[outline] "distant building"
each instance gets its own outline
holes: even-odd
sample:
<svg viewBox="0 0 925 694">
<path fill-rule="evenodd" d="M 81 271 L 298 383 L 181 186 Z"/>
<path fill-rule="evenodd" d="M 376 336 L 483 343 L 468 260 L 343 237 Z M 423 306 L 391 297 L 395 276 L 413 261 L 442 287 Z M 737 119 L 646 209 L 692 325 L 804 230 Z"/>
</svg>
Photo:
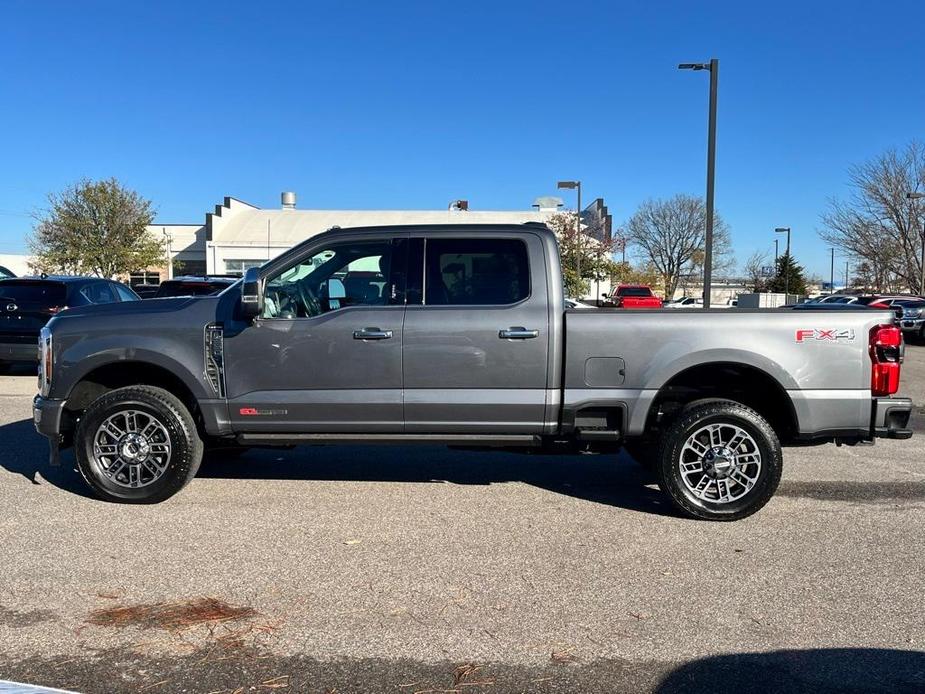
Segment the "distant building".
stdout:
<svg viewBox="0 0 925 694">
<path fill-rule="evenodd" d="M 555 197 L 539 197 L 530 210 L 498 211 L 470 210 L 466 200 L 453 201 L 446 210 L 327 210 L 297 209 L 295 193 L 282 193 L 280 209 L 264 209 L 232 197 L 225 197 L 222 203 L 206 214 L 204 224 L 153 224 L 148 227 L 151 234 L 165 237 L 173 274 L 213 274 L 242 273 L 250 267 L 258 266 L 304 240 L 334 227 L 380 226 L 384 225 L 482 223 L 517 224 L 528 222 L 545 222 L 562 207 L 562 199 Z M 595 221 L 607 219 L 606 231 L 598 224 L 588 230 L 589 235 L 610 234 L 609 217 L 601 200 L 595 200 L 582 217 L 593 211 Z M 131 275 L 131 283 L 157 282 L 167 278 L 168 271 L 166 266 Z"/>
</svg>

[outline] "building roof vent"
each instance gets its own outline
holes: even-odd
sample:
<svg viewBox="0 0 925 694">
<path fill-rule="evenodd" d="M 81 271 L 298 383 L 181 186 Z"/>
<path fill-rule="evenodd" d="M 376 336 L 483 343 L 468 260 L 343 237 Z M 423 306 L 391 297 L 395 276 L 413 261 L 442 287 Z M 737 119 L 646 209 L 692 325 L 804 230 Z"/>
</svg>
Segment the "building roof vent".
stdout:
<svg viewBox="0 0 925 694">
<path fill-rule="evenodd" d="M 535 199 L 532 206 L 539 209 L 541 211 L 556 211 L 564 205 L 562 198 L 554 196 L 542 196 Z"/>
<path fill-rule="evenodd" d="M 451 202 L 448 209 L 452 211 L 468 211 L 468 200 L 459 199 Z"/>
<path fill-rule="evenodd" d="M 282 209 L 287 210 L 292 210 L 296 208 L 296 193 L 292 192 L 281 192 L 281 201 Z"/>
</svg>

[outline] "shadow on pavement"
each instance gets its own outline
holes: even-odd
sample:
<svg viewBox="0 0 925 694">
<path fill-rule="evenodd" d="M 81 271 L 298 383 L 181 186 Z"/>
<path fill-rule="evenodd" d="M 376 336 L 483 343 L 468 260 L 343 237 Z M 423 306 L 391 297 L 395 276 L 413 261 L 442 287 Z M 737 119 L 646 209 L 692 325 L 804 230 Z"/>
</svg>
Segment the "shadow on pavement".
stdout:
<svg viewBox="0 0 925 694">
<path fill-rule="evenodd" d="M 675 515 L 674 510 L 657 489 L 644 486 L 650 482 L 627 454 L 577 455 L 559 456 L 491 451 L 466 451 L 437 446 L 305 446 L 283 451 L 253 450 L 238 458 L 207 457 L 197 476 L 207 478 L 444 483 L 464 485 L 487 485 L 506 482 L 521 482 L 561 494 L 626 509 L 662 515 Z"/>
<path fill-rule="evenodd" d="M 897 693 L 925 691 L 925 652 L 888 649 L 845 648 L 836 649 L 783 650 L 764 653 L 731 654 L 706 658 L 684 664 L 667 675 L 655 689 L 658 694 L 748 692 L 768 693 L 775 692 L 890 692 Z"/>
<path fill-rule="evenodd" d="M 565 495 L 637 511 L 665 515 L 676 515 L 657 489 L 649 488 L 640 468 L 626 454 L 552 456 L 497 452 L 460 451 L 437 446 L 317 446 L 287 450 L 255 449 L 240 457 L 223 457 L 220 452 L 206 457 L 197 475 L 202 478 L 225 479 L 250 479 L 409 482 L 445 482 L 463 485 L 486 485 L 505 482 L 522 482 Z M 92 496 L 74 466 L 73 451 L 63 451 L 60 467 L 49 466 L 46 440 L 35 432 L 31 420 L 25 419 L 0 426 L 0 466 L 9 472 L 23 476 L 34 484 L 40 484 L 39 477 L 66 491 L 83 496 Z"/>
<path fill-rule="evenodd" d="M 9 472 L 23 476 L 33 484 L 41 484 L 40 478 L 61 489 L 85 497 L 91 497 L 92 495 L 74 466 L 73 455 L 69 452 L 63 453 L 60 467 L 53 467 L 48 462 L 48 445 L 45 438 L 37 434 L 30 418 L 0 426 L 0 466 Z"/>
</svg>

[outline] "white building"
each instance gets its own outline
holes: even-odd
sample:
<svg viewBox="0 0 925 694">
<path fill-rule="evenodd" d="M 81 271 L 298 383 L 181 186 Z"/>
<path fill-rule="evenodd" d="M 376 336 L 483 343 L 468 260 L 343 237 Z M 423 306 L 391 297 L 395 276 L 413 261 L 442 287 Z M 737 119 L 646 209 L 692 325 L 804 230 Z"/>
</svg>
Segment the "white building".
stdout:
<svg viewBox="0 0 925 694">
<path fill-rule="evenodd" d="M 168 240 L 168 249 L 175 274 L 215 274 L 240 273 L 250 267 L 260 265 L 306 239 L 336 226 L 345 227 L 418 224 L 491 223 L 519 224 L 532 221 L 546 222 L 557 211 L 562 202 L 557 198 L 539 198 L 533 209 L 520 211 L 469 211 L 466 201 L 457 201 L 444 210 L 297 210 L 294 193 L 282 193 L 282 207 L 275 209 L 262 209 L 233 197 L 225 197 L 223 203 L 206 215 L 205 224 L 154 224 L 149 227 L 151 233 L 165 236 Z M 138 283 L 143 278 L 135 274 L 133 282 Z M 151 276 L 148 281 L 164 280 Z"/>
</svg>

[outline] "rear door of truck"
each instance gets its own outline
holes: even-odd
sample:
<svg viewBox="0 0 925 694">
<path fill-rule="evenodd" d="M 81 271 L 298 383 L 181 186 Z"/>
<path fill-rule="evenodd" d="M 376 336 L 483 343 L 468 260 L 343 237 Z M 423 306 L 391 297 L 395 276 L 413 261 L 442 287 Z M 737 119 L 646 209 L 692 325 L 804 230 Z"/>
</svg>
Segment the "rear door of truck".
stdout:
<svg viewBox="0 0 925 694">
<path fill-rule="evenodd" d="M 497 231 L 465 237 L 446 230 L 412 239 L 412 258 L 408 267 L 422 267 L 422 295 L 415 305 L 410 298 L 405 315 L 403 361 L 405 433 L 543 434 L 546 405 L 549 333 L 546 261 L 542 242 L 537 234 Z"/>
</svg>

